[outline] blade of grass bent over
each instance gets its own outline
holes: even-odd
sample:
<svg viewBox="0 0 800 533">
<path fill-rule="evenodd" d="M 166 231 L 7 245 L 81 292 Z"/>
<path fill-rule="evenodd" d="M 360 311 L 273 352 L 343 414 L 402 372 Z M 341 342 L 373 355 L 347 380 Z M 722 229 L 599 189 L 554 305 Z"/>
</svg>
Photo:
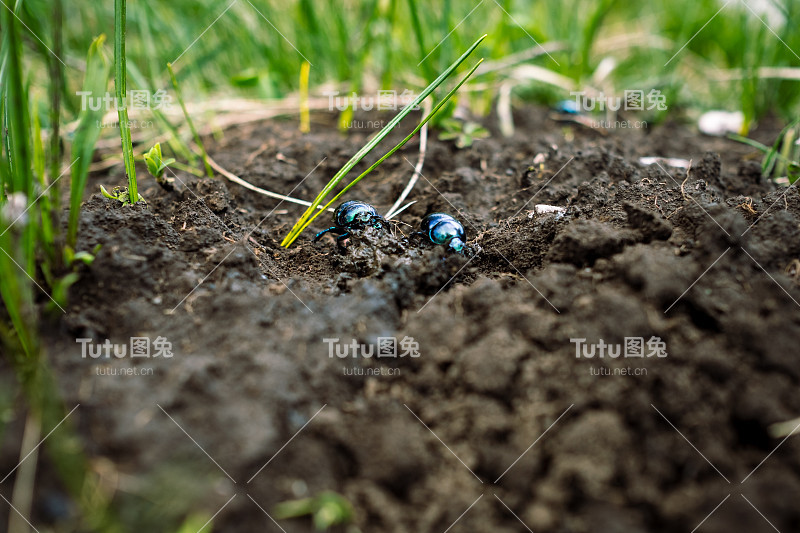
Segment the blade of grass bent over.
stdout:
<svg viewBox="0 0 800 533">
<path fill-rule="evenodd" d="M 326 210 L 352 187 L 389 157 L 403 146 L 418 133 L 421 128 L 441 109 L 474 72 L 482 62 L 481 58 L 459 82 L 434 108 L 429 114 L 424 117 L 411 133 L 407 135 L 404 139 L 345 187 L 338 193 L 320 210 L 315 213 L 296 233 L 286 246 L 290 246 L 299 236 L 314 220 L 322 211 Z"/>
<path fill-rule="evenodd" d="M 317 196 L 312 204 L 295 224 L 292 229 L 282 242 L 282 246 L 288 247 L 310 223 L 310 219 L 316 215 L 316 208 L 348 173 L 358 163 L 384 139 L 410 111 L 416 107 L 452 74 L 455 69 L 469 56 L 486 37 L 485 33 L 458 59 L 435 80 L 406 107 L 397 115 L 350 159 L 334 176 Z"/>
</svg>

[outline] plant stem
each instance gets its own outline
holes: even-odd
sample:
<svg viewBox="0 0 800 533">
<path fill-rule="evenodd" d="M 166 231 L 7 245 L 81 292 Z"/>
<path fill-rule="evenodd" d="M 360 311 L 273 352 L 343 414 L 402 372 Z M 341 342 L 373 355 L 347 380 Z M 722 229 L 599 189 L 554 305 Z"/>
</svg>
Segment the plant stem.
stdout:
<svg viewBox="0 0 800 533">
<path fill-rule="evenodd" d="M 129 200 L 132 205 L 139 200 L 138 189 L 135 170 L 135 165 L 127 106 L 126 75 L 126 54 L 125 50 L 126 30 L 126 0 L 115 0 L 115 82 L 116 98 L 118 109 L 119 125 L 125 166 L 128 182 L 128 188 Z"/>
</svg>

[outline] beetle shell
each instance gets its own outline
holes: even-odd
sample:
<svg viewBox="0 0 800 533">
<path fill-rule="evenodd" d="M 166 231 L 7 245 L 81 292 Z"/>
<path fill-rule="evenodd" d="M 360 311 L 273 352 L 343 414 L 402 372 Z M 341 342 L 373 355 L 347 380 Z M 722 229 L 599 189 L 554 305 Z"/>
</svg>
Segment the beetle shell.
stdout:
<svg viewBox="0 0 800 533">
<path fill-rule="evenodd" d="M 450 215 L 443 213 L 433 213 L 426 216 L 422 219 L 421 226 L 422 231 L 433 244 L 447 245 L 457 252 L 461 252 L 465 244 L 466 238 L 464 229 L 460 222 Z"/>
<path fill-rule="evenodd" d="M 333 217 L 333 221 L 337 226 L 346 227 L 357 225 L 366 225 L 373 219 L 379 216 L 375 208 L 371 205 L 360 201 L 352 200 L 342 203 L 335 211 Z"/>
</svg>

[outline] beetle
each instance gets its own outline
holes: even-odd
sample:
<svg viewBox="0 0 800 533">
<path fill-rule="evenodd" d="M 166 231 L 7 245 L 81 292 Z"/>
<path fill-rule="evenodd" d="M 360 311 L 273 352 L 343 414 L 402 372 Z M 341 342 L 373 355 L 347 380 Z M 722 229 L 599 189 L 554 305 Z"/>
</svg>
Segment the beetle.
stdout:
<svg viewBox="0 0 800 533">
<path fill-rule="evenodd" d="M 423 218 L 420 225 L 421 232 L 418 232 L 434 244 L 446 245 L 455 252 L 461 253 L 466 245 L 466 237 L 464 228 L 460 222 L 450 215 L 445 213 L 431 213 Z"/>
<path fill-rule="evenodd" d="M 337 207 L 333 215 L 333 226 L 316 234 L 313 240 L 315 243 L 326 233 L 331 232 L 337 235 L 337 244 L 342 246 L 345 239 L 350 236 L 350 231 L 354 229 L 363 229 L 370 226 L 380 229 L 386 224 L 386 220 L 378 214 L 377 210 L 371 205 L 361 201 L 351 200 L 343 203 Z"/>
<path fill-rule="evenodd" d="M 555 106 L 555 110 L 559 113 L 573 115 L 577 115 L 581 113 L 581 107 L 579 103 L 574 100 L 560 100 Z"/>
</svg>

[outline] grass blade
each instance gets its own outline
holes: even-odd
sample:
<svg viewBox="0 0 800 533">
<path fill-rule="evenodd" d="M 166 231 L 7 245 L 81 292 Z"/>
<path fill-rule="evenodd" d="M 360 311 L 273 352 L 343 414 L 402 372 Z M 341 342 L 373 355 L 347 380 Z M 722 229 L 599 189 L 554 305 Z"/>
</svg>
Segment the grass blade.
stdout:
<svg viewBox="0 0 800 533">
<path fill-rule="evenodd" d="M 60 129 L 61 113 L 61 96 L 64 89 L 64 66 L 58 58 L 63 54 L 63 0 L 54 0 L 53 7 L 53 54 L 47 56 L 50 64 L 50 75 L 51 81 L 49 89 L 51 106 L 50 111 L 50 179 L 55 180 L 59 176 L 62 158 Z M 50 197 L 53 212 L 56 220 L 60 209 L 61 187 L 58 183 L 52 190 Z"/>
<path fill-rule="evenodd" d="M 316 208 L 349 172 L 359 162 L 387 136 L 412 109 L 416 107 L 450 76 L 454 71 L 475 49 L 487 36 L 483 35 L 458 59 L 416 97 L 414 101 L 399 113 L 349 160 L 334 176 L 317 196 L 312 204 L 295 224 L 290 232 L 281 243 L 282 246 L 288 247 L 308 225 L 313 217 L 317 216 Z M 383 158 L 390 156 L 393 151 Z"/>
<path fill-rule="evenodd" d="M 102 105 L 93 111 L 88 103 L 80 114 L 79 125 L 76 131 L 72 147 L 72 160 L 77 160 L 73 166 L 71 172 L 70 203 L 66 244 L 74 249 L 76 243 L 79 222 L 80 206 L 87 181 L 90 165 L 92 161 L 96 143 L 101 131 L 97 126 L 103 115 Z M 90 46 L 86 61 L 86 72 L 82 91 L 98 98 L 107 89 L 110 73 L 110 65 L 104 50 L 105 35 L 99 35 Z"/>
<path fill-rule="evenodd" d="M 127 91 L 126 87 L 127 79 L 125 43 L 126 39 L 126 0 L 115 0 L 115 54 L 114 58 L 115 68 L 115 87 L 123 155 L 128 182 L 128 192 L 130 204 L 136 203 L 139 199 L 130 126 L 127 107 Z"/>
</svg>

